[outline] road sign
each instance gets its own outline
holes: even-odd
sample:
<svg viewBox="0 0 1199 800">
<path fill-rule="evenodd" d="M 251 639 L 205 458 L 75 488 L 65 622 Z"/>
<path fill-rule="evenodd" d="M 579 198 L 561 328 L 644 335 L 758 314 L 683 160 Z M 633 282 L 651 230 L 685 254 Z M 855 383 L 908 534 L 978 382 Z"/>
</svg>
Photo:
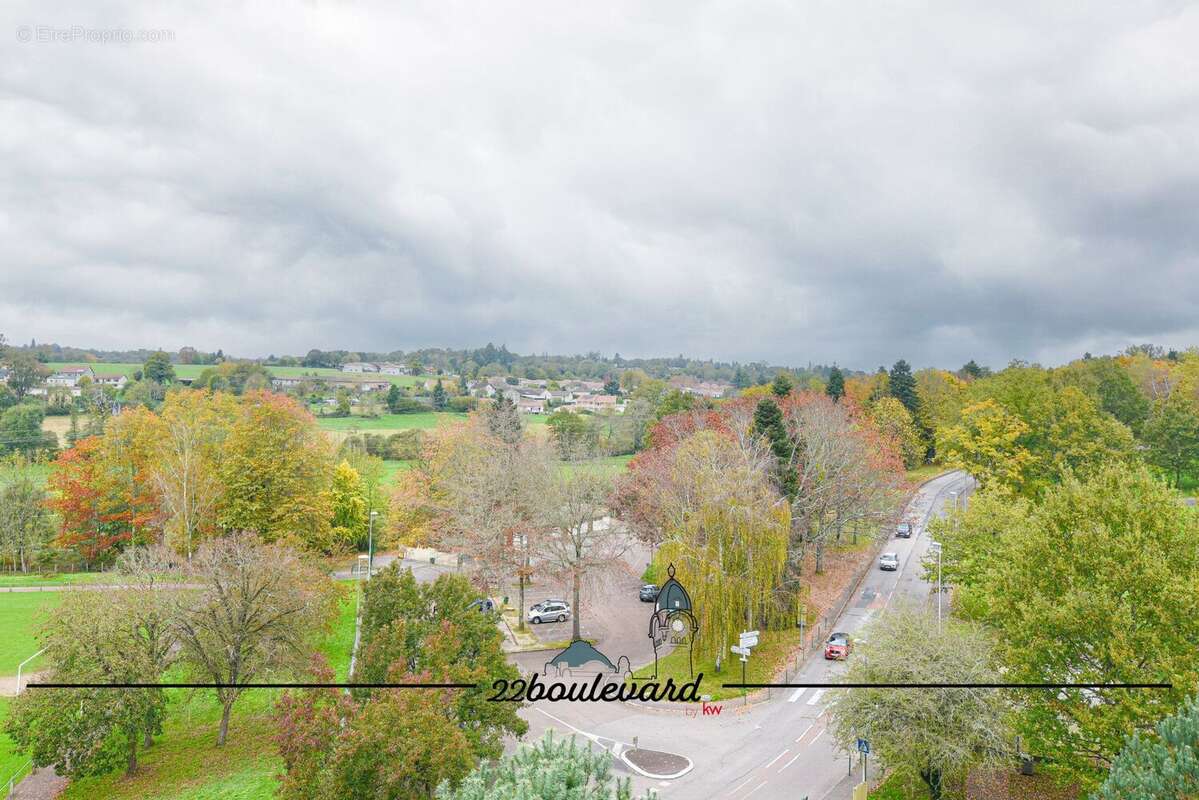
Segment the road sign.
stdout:
<svg viewBox="0 0 1199 800">
<path fill-rule="evenodd" d="M 740 641 L 739 643 L 741 647 L 749 648 L 758 645 L 759 637 L 759 630 L 752 631 L 742 632 L 740 635 Z"/>
<path fill-rule="evenodd" d="M 868 740 L 861 738 L 857 738 L 857 750 L 862 753 L 869 754 L 870 752 L 870 746 Z"/>
<path fill-rule="evenodd" d="M 750 655 L 750 648 L 746 647 L 735 646 L 731 646 L 731 652 L 735 653 L 744 657 Z"/>
</svg>

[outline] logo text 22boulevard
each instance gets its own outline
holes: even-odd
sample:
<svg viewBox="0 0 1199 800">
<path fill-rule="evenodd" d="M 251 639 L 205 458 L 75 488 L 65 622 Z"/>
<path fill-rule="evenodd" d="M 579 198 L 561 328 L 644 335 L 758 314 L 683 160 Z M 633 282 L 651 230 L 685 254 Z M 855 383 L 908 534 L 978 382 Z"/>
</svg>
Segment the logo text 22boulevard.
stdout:
<svg viewBox="0 0 1199 800">
<path fill-rule="evenodd" d="M 699 700 L 698 692 L 702 674 L 697 675 L 693 680 L 679 685 L 669 678 L 663 683 L 655 681 L 619 683 L 604 680 L 606 676 L 596 673 L 590 682 L 548 683 L 541 681 L 537 673 L 532 673 L 527 680 L 519 679 L 510 682 L 504 679 L 497 680 L 491 685 L 495 693 L 487 699 L 498 702 L 520 702 L 524 701 L 623 702 L 631 700 L 654 702 L 665 700 L 676 702 L 694 702 Z"/>
</svg>

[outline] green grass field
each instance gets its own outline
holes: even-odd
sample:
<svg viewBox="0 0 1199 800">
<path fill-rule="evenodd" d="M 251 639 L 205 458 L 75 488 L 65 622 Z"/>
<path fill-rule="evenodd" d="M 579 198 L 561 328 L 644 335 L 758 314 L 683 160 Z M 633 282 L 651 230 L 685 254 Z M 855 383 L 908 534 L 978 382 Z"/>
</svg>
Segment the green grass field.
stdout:
<svg viewBox="0 0 1199 800">
<path fill-rule="evenodd" d="M 63 800 L 94 800 L 101 798 L 120 800 L 267 800 L 274 795 L 282 765 L 271 737 L 276 727 L 270 716 L 281 691 L 257 690 L 246 692 L 236 703 L 230 723 L 229 742 L 223 747 L 215 746 L 220 710 L 211 692 L 168 690 L 171 705 L 162 735 L 151 749 L 140 754 L 140 773 L 129 779 L 118 773 L 74 781 L 62 796 Z M 319 649 L 328 657 L 339 681 L 346 679 L 353 640 L 359 584 L 343 583 L 339 614 L 334 628 Z"/>
<path fill-rule="evenodd" d="M 15 675 L 19 664 L 38 650 L 36 633 L 40 620 L 39 612 L 57 605 L 61 600 L 61 592 L 0 592 L 0 675 Z M 25 670 L 36 669 L 38 665 L 37 661 L 25 666 Z"/>
<path fill-rule="evenodd" d="M 925 465 L 912 470 L 908 470 L 906 474 L 908 481 L 914 484 L 919 484 L 945 473 L 951 470 L 941 465 L 933 464 L 931 465 Z"/>
<path fill-rule="evenodd" d="M 104 583 L 112 577 L 101 572 L 65 573 L 53 573 L 49 574 L 35 573 L 26 574 L 9 572 L 0 572 L 0 589 L 11 587 L 40 586 L 59 586 L 94 583 Z M 2 593 L 0 597 L 0 606 L 3 606 L 3 598 L 7 597 L 8 593 Z"/>
<path fill-rule="evenodd" d="M 7 790 L 7 780 L 25 764 L 28 758 L 25 754 L 17 751 L 13 742 L 3 731 L 3 724 L 6 717 L 11 700 L 7 697 L 0 696 L 0 789 Z"/>
<path fill-rule="evenodd" d="M 143 368 L 143 364 L 131 363 L 99 362 L 48 362 L 44 365 L 51 370 L 67 367 L 90 366 L 96 373 L 123 374 L 131 380 L 135 372 Z M 282 366 L 266 366 L 267 370 L 274 376 L 283 377 L 298 377 L 308 375 L 315 375 L 321 377 L 334 377 L 350 375 L 337 369 Z M 393 384 L 408 387 L 436 378 L 434 376 L 388 375 L 367 374 L 363 377 L 381 378 L 389 380 Z M 176 376 L 180 378 L 196 378 L 211 365 L 194 365 L 173 364 Z M 456 379 L 452 376 L 441 376 L 443 381 Z"/>
<path fill-rule="evenodd" d="M 410 414 L 386 414 L 376 418 L 356 416 L 344 417 L 317 417 L 318 426 L 324 430 L 341 432 L 388 433 L 414 429 L 419 430 L 427 430 L 435 428 L 439 423 L 465 419 L 468 415 L 450 412 L 423 412 Z"/>
</svg>

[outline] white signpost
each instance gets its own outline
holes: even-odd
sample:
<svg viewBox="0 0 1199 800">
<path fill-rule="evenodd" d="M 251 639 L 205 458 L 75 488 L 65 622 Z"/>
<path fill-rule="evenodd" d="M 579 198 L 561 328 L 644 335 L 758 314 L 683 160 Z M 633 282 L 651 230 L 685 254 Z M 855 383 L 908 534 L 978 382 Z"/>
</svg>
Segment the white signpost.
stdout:
<svg viewBox="0 0 1199 800">
<path fill-rule="evenodd" d="M 731 646 L 731 651 L 740 656 L 740 660 L 742 664 L 742 685 L 746 680 L 745 676 L 746 664 L 752 648 L 758 644 L 759 640 L 759 630 L 741 632 L 739 636 L 739 645 Z M 747 689 L 743 686 L 743 692 L 747 703 Z"/>
</svg>

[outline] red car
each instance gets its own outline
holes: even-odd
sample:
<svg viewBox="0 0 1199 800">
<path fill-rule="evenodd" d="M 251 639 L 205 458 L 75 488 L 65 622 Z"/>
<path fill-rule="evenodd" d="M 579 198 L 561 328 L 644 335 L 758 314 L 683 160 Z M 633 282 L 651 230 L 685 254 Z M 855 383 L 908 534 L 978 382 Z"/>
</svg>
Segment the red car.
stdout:
<svg viewBox="0 0 1199 800">
<path fill-rule="evenodd" d="M 829 659 L 844 660 L 848 658 L 852 648 L 852 642 L 848 634 L 843 632 L 834 632 L 826 642 L 824 653 L 825 659 Z"/>
</svg>

